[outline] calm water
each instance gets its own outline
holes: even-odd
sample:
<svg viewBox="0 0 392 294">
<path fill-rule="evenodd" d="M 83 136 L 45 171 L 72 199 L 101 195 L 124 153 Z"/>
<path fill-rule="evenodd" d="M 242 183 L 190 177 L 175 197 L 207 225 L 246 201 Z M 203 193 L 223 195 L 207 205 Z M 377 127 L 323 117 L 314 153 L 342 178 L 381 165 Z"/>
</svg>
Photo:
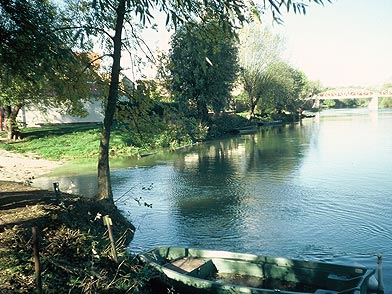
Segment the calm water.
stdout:
<svg viewBox="0 0 392 294">
<path fill-rule="evenodd" d="M 113 171 L 112 178 L 114 192 L 117 205 L 131 219 L 137 230 L 134 240 L 130 245 L 131 250 L 137 252 L 160 245 L 175 245 L 208 248 L 305 259 L 349 263 L 359 263 L 372 267 L 376 267 L 376 255 L 381 253 L 384 257 L 384 280 L 387 294 L 392 292 L 392 111 L 381 111 L 372 114 L 366 110 L 344 110 L 326 112 L 299 125 L 278 128 L 260 129 L 255 135 L 245 135 L 201 145 L 174 153 L 146 157 L 141 160 L 122 163 L 129 167 Z M 63 187 L 91 194 L 95 187 L 94 175 L 64 177 L 60 179 Z M 54 178 L 39 179 L 35 184 L 40 185 L 53 182 Z"/>
</svg>

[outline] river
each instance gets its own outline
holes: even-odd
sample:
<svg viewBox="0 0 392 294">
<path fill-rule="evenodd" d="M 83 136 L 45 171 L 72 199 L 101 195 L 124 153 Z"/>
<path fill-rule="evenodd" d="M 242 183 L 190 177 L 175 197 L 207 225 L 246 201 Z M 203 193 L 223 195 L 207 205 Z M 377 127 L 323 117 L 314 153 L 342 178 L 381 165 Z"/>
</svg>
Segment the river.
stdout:
<svg viewBox="0 0 392 294">
<path fill-rule="evenodd" d="M 140 159 L 123 162 L 122 168 L 112 170 L 112 182 L 116 203 L 138 229 L 130 246 L 130 251 L 139 252 L 159 245 L 169 245 L 205 248 L 348 264 L 359 263 L 376 268 L 376 254 L 382 254 L 386 294 L 392 292 L 392 110 L 369 111 L 365 109 L 345 110 L 324 111 L 313 118 L 292 126 L 261 128 L 254 134 L 244 135 L 198 145 L 172 153 L 158 154 Z M 34 185 L 49 186 L 54 181 L 60 181 L 60 185 L 85 195 L 93 193 L 96 181 L 94 175 L 71 175 L 65 175 L 37 179 Z"/>
</svg>

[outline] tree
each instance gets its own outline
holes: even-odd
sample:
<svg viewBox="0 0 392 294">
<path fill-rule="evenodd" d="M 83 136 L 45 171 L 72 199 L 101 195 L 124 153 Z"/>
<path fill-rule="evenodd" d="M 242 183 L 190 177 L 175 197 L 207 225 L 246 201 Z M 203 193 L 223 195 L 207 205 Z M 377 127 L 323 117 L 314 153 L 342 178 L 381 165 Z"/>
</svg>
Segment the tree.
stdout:
<svg viewBox="0 0 392 294">
<path fill-rule="evenodd" d="M 119 0 L 115 1 L 103 0 L 95 0 L 93 1 L 78 1 L 71 3 L 72 7 L 71 11 L 79 13 L 79 17 L 71 17 L 67 19 L 73 21 L 69 27 L 76 31 L 79 38 L 95 36 L 99 37 L 102 42 L 105 51 L 104 56 L 110 56 L 112 60 L 110 72 L 109 93 L 106 101 L 104 122 L 102 127 L 99 151 L 98 168 L 98 190 L 97 199 L 106 200 L 113 204 L 113 197 L 111 185 L 109 161 L 109 150 L 110 134 L 118 98 L 121 66 L 121 59 L 122 49 L 132 53 L 132 45 L 142 47 L 144 43 L 138 36 L 136 30 L 137 25 L 132 22 L 134 16 L 139 17 L 141 24 L 144 24 L 152 19 L 150 9 L 157 9 L 165 12 L 167 16 L 167 24 L 172 23 L 175 27 L 187 19 L 202 18 L 205 13 L 217 16 L 217 19 L 225 19 L 226 12 L 231 11 L 241 20 L 242 14 L 243 4 L 224 0 L 217 0 L 210 3 L 194 1 L 180 2 L 167 2 L 164 0 L 156 0 L 152 1 L 148 0 L 137 1 Z"/>
<path fill-rule="evenodd" d="M 136 87 L 126 85 L 130 85 L 130 80 L 124 77 L 120 85 L 120 89 L 122 96 L 121 100 L 117 104 L 115 118 L 118 123 L 125 132 L 131 137 L 132 145 L 140 147 L 147 146 L 152 143 L 153 139 L 164 127 L 159 116 L 164 114 L 164 110 L 161 104 L 161 97 L 157 89 L 157 84 L 155 81 L 139 80 L 136 83 Z"/>
<path fill-rule="evenodd" d="M 230 29 L 239 21 L 244 21 L 244 11 L 247 7 L 244 1 L 219 0 L 209 1 L 201 1 L 193 0 L 189 1 L 143 0 L 134 1 L 126 0 L 94 0 L 90 1 L 77 1 L 76 9 L 85 19 L 72 27 L 78 31 L 80 37 L 94 35 L 100 37 L 107 52 L 103 54 L 112 58 L 111 64 L 109 92 L 106 103 L 104 121 L 101 134 L 98 164 L 98 192 L 97 199 L 106 199 L 113 204 L 113 197 L 111 185 L 109 162 L 109 152 L 110 134 L 118 97 L 119 77 L 121 69 L 121 56 L 122 48 L 129 51 L 130 39 L 125 37 L 135 36 L 135 24 L 130 23 L 134 16 L 138 17 L 142 25 L 153 18 L 151 12 L 154 8 L 165 13 L 167 17 L 166 24 L 176 27 L 180 23 L 195 19 L 204 20 L 205 15 L 214 16 L 222 23 L 223 19 Z M 288 10 L 292 8 L 295 12 L 305 12 L 307 1 L 275 0 L 263 0 L 262 9 L 272 11 L 274 18 L 279 20 L 282 6 Z M 144 43 L 137 37 L 133 39 L 139 46 Z M 309 0 L 309 2 L 322 3 L 322 0 Z M 226 18 L 230 14 L 233 18 Z"/>
<path fill-rule="evenodd" d="M 130 40 L 134 40 L 138 47 L 144 43 L 138 38 L 126 38 L 135 35 L 136 25 L 130 23 L 134 16 L 138 17 L 142 26 L 153 18 L 151 11 L 155 9 L 162 11 L 166 14 L 167 18 L 166 24 L 175 26 L 190 19 L 203 19 L 205 15 L 215 15 L 218 20 L 227 19 L 226 15 L 231 15 L 228 24 L 232 28 L 237 21 L 244 22 L 244 11 L 247 7 L 244 1 L 219 0 L 209 1 L 201 1 L 193 0 L 189 1 L 143 0 L 117 0 L 113 1 L 105 0 L 79 1 L 69 0 L 66 5 L 62 3 L 66 7 L 59 16 L 53 12 L 53 7 L 47 0 L 0 0 L 0 63 L 6 65 L 2 73 L 2 77 L 10 77 L 10 69 L 18 69 L 19 74 L 32 78 L 32 83 L 36 80 L 46 80 L 35 74 L 48 71 L 54 74 L 50 76 L 59 82 L 64 80 L 64 75 L 52 70 L 57 61 L 66 59 L 60 58 L 63 53 L 68 57 L 75 57 L 68 48 L 67 43 L 59 42 L 58 33 L 67 39 L 73 34 L 74 39 L 80 41 L 80 48 L 91 44 L 91 40 L 101 40 L 102 47 L 107 51 L 102 55 L 111 57 L 109 90 L 105 108 L 105 117 L 102 129 L 99 151 L 98 170 L 98 199 L 106 199 L 113 204 L 113 197 L 111 187 L 109 163 L 109 150 L 110 134 L 118 96 L 119 79 L 121 68 L 121 53 L 123 49 L 129 50 Z M 272 12 L 274 18 L 279 21 L 282 8 L 293 9 L 295 13 L 305 13 L 306 2 L 314 2 L 322 5 L 323 0 L 296 1 L 286 0 L 263 0 L 262 10 L 268 10 Z M 68 22 L 67 26 L 62 29 L 52 30 L 52 24 L 56 22 L 54 16 L 63 23 Z M 35 46 L 37 39 L 43 42 L 44 46 Z M 67 16 L 66 11 L 73 11 L 72 17 Z M 19 65 L 26 64 L 27 71 Z M 17 61 L 14 65 L 10 61 Z"/>
<path fill-rule="evenodd" d="M 272 34 L 272 32 L 266 28 L 258 21 L 254 21 L 241 28 L 239 35 L 240 42 L 239 51 L 239 59 L 241 70 L 241 79 L 245 92 L 247 93 L 249 106 L 249 119 L 253 118 L 255 111 L 255 109 L 262 94 L 265 82 L 268 78 L 267 74 L 267 70 L 270 65 L 278 60 L 282 50 L 282 39 L 277 35 Z"/>
<path fill-rule="evenodd" d="M 204 23 L 186 24 L 176 31 L 172 38 L 171 44 L 172 48 L 169 54 L 169 63 L 167 66 L 170 72 L 170 89 L 172 94 L 186 115 L 194 117 L 203 122 L 208 121 L 208 110 L 210 109 L 216 112 L 223 110 L 228 104 L 231 91 L 237 72 L 237 49 L 234 43 L 234 36 L 229 30 L 225 30 L 216 20 L 212 19 Z"/>
<path fill-rule="evenodd" d="M 262 99 L 259 100 L 259 108 L 274 108 L 278 113 L 284 110 L 291 113 L 294 121 L 296 115 L 304 103 L 304 99 L 310 95 L 312 90 L 311 83 L 308 82 L 306 75 L 302 72 L 292 67 L 288 64 L 282 61 L 278 61 L 270 65 L 266 71 L 266 75 L 269 79 L 265 79 L 263 85 L 264 91 L 262 95 Z"/>
<path fill-rule="evenodd" d="M 16 120 L 19 111 L 23 106 L 34 105 L 43 109 L 54 106 L 60 106 L 67 112 L 72 114 L 83 113 L 81 102 L 90 96 L 91 86 L 96 76 L 94 70 L 90 70 L 88 66 L 90 61 L 86 54 L 76 54 L 70 48 L 68 41 L 69 36 L 56 30 L 59 24 L 56 9 L 46 1 L 37 0 L 0 1 L 0 13 L 2 17 L 0 23 L 0 35 L 1 39 L 0 46 L 0 103 L 5 111 L 5 126 L 8 133 L 8 138 L 12 138 L 15 134 L 17 125 Z"/>
</svg>

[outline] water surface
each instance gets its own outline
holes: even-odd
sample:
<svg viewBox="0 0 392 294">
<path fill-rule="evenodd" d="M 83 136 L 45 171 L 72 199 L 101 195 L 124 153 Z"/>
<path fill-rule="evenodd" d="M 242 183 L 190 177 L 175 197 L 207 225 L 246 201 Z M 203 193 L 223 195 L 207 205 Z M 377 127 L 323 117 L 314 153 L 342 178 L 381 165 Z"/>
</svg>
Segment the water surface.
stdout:
<svg viewBox="0 0 392 294">
<path fill-rule="evenodd" d="M 160 154 L 124 163 L 128 167 L 112 171 L 113 190 L 118 207 L 125 213 L 137 228 L 136 235 L 130 246 L 131 251 L 139 252 L 152 247 L 164 245 L 184 246 L 254 253 L 258 254 L 353 264 L 358 263 L 375 268 L 377 254 L 383 254 L 386 293 L 392 293 L 392 111 L 369 112 L 365 110 L 326 111 L 312 119 L 306 120 L 300 125 L 261 129 L 257 133 L 199 145 L 173 153 Z M 94 194 L 96 179 L 91 175 L 60 177 L 64 187 L 77 190 L 83 194 Z M 53 178 L 41 179 L 41 184 L 53 182 Z"/>
</svg>

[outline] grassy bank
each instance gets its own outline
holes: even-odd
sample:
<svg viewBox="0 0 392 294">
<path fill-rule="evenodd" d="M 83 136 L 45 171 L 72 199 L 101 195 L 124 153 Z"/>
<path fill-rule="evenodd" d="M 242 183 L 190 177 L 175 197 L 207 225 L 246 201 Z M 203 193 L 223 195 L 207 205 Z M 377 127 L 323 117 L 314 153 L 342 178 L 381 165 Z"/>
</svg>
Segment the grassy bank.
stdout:
<svg viewBox="0 0 392 294">
<path fill-rule="evenodd" d="M 33 152 L 46 159 L 56 160 L 65 159 L 88 158 L 96 158 L 98 153 L 101 125 L 59 125 L 57 126 L 49 126 L 34 128 L 26 128 L 22 130 L 23 134 L 23 140 L 12 142 L 4 143 L 0 145 L 1 148 L 11 151 L 23 153 L 28 152 Z M 145 149 L 127 145 L 128 138 L 128 134 L 117 129 L 113 131 L 111 142 L 111 155 L 121 155 L 134 156 L 143 151 Z"/>
<path fill-rule="evenodd" d="M 36 227 L 39 238 L 39 252 L 42 275 L 42 293 L 149 293 L 145 283 L 151 275 L 143 266 L 139 265 L 137 259 L 127 253 L 127 246 L 133 237 L 134 227 L 114 206 L 63 193 L 60 202 L 55 196 L 54 192 L 43 190 L 13 182 L 0 182 L 0 293 L 38 293 L 32 247 L 33 243 L 32 228 Z M 62 159 L 72 159 L 96 157 L 100 133 L 100 125 L 70 125 L 68 126 L 51 126 L 40 128 L 23 129 L 24 140 L 12 141 L 0 141 L 0 148 L 16 152 L 32 152 L 44 158 L 55 160 Z M 102 220 L 103 215 L 109 215 L 113 222 L 113 230 L 118 256 L 118 263 L 114 261 L 107 229 Z M 116 153 L 129 151 L 130 147 L 123 143 L 125 135 L 114 131 L 113 144 Z"/>
<path fill-rule="evenodd" d="M 37 293 L 32 246 L 32 227 L 36 227 L 39 233 L 43 293 L 149 293 L 148 280 L 153 274 L 137 262 L 136 258 L 127 254 L 126 247 L 131 240 L 134 228 L 115 207 L 109 207 L 99 202 L 64 194 L 60 203 L 56 198 L 53 192 L 45 191 L 15 183 L 0 182 L 0 293 Z M 97 125 L 67 125 L 23 129 L 23 139 L 16 141 L 0 141 L 0 148 L 22 153 L 31 152 L 47 159 L 58 160 L 89 158 L 97 158 L 101 127 Z M 173 147 L 182 142 L 188 142 L 189 134 L 173 131 L 169 136 L 166 130 L 163 134 L 167 136 L 164 144 L 160 144 L 162 136 L 154 138 L 149 145 L 133 146 L 131 134 L 119 127 L 115 127 L 112 132 L 111 145 L 111 156 L 132 156 L 166 147 L 172 143 L 172 138 L 176 138 Z M 247 124 L 247 120 L 237 116 L 218 116 L 212 120 L 209 130 L 209 138 L 221 137 L 237 127 Z M 107 230 L 102 221 L 102 215 L 108 215 L 112 218 L 117 250 L 119 257 L 119 264 L 113 260 Z"/>
<path fill-rule="evenodd" d="M 38 231 L 40 260 L 43 293 L 148 293 L 145 283 L 150 275 L 146 269 L 140 265 L 134 257 L 127 255 L 126 246 L 133 236 L 134 228 L 114 207 L 107 206 L 101 203 L 78 198 L 74 196 L 63 194 L 60 203 L 56 199 L 54 193 L 9 182 L 0 182 L 0 293 L 38 293 L 37 288 L 33 254 L 32 227 L 36 227 Z M 109 215 L 113 223 L 113 230 L 118 256 L 118 263 L 114 262 L 107 230 L 102 221 L 103 215 Z"/>
<path fill-rule="evenodd" d="M 198 126 L 192 125 L 187 132 L 187 127 L 183 126 L 179 127 L 169 127 L 158 132 L 155 128 L 153 133 L 135 134 L 134 130 L 128 128 L 118 124 L 113 127 L 111 135 L 110 148 L 110 154 L 112 157 L 121 156 L 137 156 L 144 153 L 148 153 L 164 149 L 174 149 L 183 145 L 187 145 L 196 141 L 213 139 L 223 137 L 229 134 L 235 129 L 248 125 L 249 121 L 240 116 L 232 114 L 228 114 L 211 117 L 210 126 Z M 30 152 L 35 153 L 43 158 L 53 160 L 61 160 L 91 158 L 97 158 L 99 145 L 101 126 L 94 124 L 78 125 L 61 125 L 26 128 L 22 129 L 22 140 L 14 141 L 10 141 L 6 143 L 0 141 L 0 147 L 7 150 L 22 153 Z"/>
</svg>

